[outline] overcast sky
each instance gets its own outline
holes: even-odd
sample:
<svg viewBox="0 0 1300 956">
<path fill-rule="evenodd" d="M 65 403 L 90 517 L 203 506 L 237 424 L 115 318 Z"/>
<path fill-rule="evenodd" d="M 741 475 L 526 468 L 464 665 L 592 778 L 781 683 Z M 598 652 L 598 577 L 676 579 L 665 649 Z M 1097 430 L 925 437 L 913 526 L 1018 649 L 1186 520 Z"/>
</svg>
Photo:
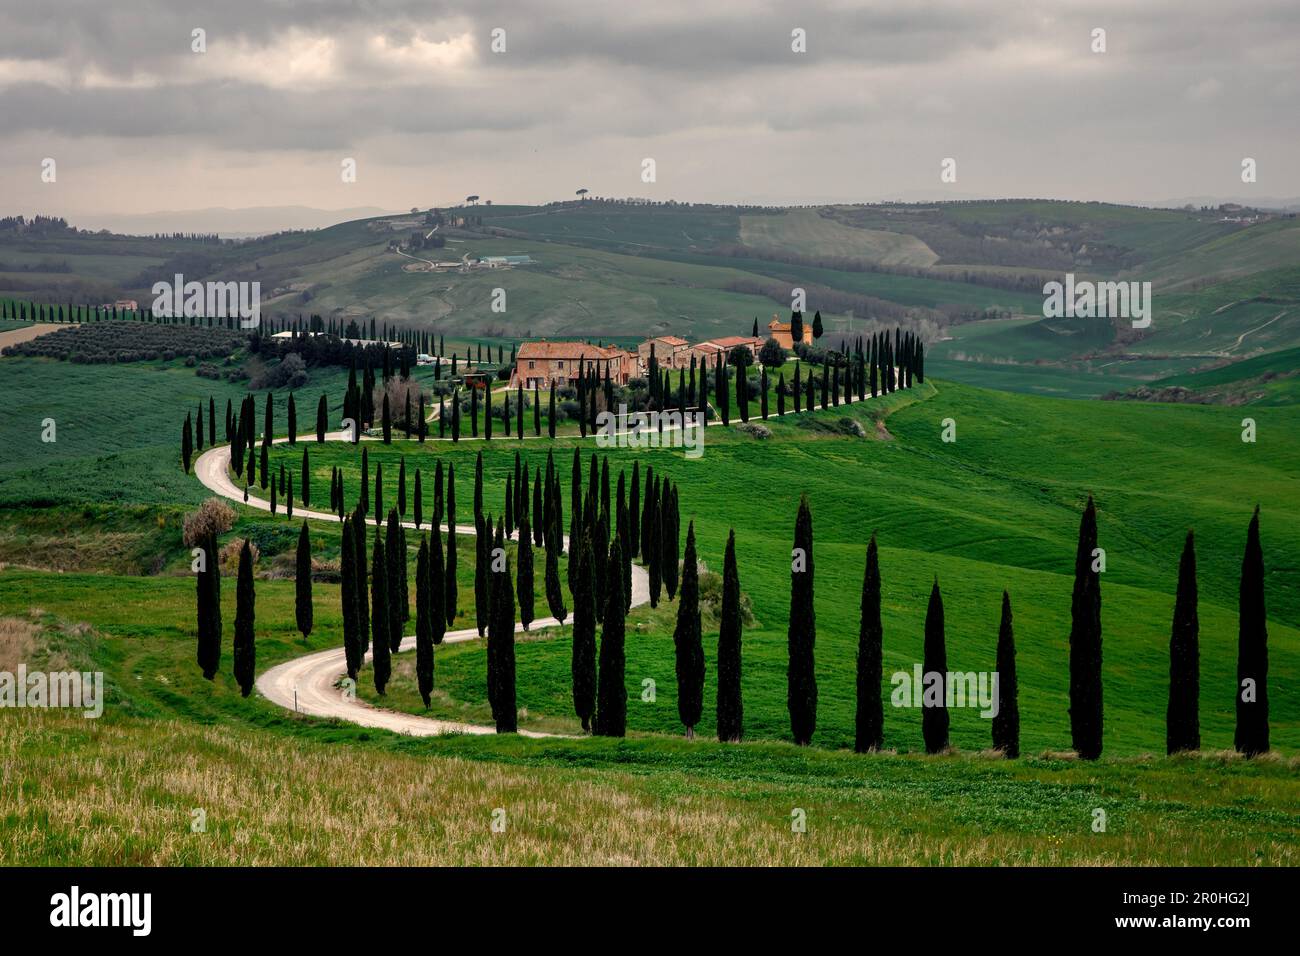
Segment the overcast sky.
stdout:
<svg viewBox="0 0 1300 956">
<path fill-rule="evenodd" d="M 225 0 L 203 3 L 180 0 L 2 0 L 0 22 L 0 213 L 140 213 L 158 210 L 301 204 L 325 209 L 443 205 L 474 193 L 498 203 L 566 199 L 581 185 L 597 195 L 766 203 L 861 201 L 891 197 L 1033 196 L 1137 201 L 1202 196 L 1300 196 L 1300 5 L 1294 0 L 1086 0 L 766 3 L 636 0 L 444 3 L 439 0 Z M 1241 183 L 1242 157 L 1258 160 L 1258 183 Z M 957 183 L 940 183 L 940 163 L 957 160 Z M 357 182 L 341 182 L 341 162 L 349 156 L 357 163 Z M 655 159 L 657 182 L 642 183 L 642 160 Z M 45 157 L 57 162 L 57 182 L 40 180 Z M 1107 52 L 1093 53 L 1092 30 L 1105 28 Z M 191 52 L 194 29 L 206 30 L 206 53 Z M 806 54 L 790 49 L 796 28 L 806 31 Z M 496 28 L 504 30 L 505 52 L 491 49 Z"/>
</svg>

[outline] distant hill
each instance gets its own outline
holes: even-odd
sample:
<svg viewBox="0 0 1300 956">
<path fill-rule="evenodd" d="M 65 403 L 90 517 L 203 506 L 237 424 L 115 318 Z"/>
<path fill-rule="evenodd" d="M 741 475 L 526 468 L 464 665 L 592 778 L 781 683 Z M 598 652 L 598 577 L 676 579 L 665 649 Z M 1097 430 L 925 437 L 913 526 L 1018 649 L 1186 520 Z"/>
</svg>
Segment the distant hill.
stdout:
<svg viewBox="0 0 1300 956">
<path fill-rule="evenodd" d="M 335 210 L 325 210 L 302 206 L 270 206 L 241 208 L 210 207 L 196 210 L 162 211 L 139 214 L 87 215 L 74 217 L 77 225 L 90 230 L 106 229 L 112 232 L 130 235 L 147 235 L 177 233 L 215 233 L 224 238 L 245 238 L 265 235 L 289 230 L 320 229 L 343 222 L 382 215 L 392 211 L 375 207 L 357 207 Z"/>
<path fill-rule="evenodd" d="M 1204 366 L 1300 345 L 1300 219 L 1253 210 L 1181 209 L 1024 199 L 827 205 L 781 208 L 587 199 L 536 206 L 478 206 L 364 216 L 328 226 L 237 241 L 134 238 L 78 232 L 0 230 L 0 295 L 64 303 L 132 298 L 146 302 L 153 282 L 181 273 L 185 278 L 260 281 L 265 313 L 371 316 L 465 338 L 582 337 L 632 338 L 673 332 L 693 339 L 740 333 L 790 311 L 793 291 L 803 290 L 809 313 L 820 311 L 831 342 L 875 328 L 906 325 L 930 342 L 930 357 L 944 376 L 1002 388 L 1086 398 L 1124 390 Z M 1154 322 L 1140 333 L 1124 322 L 1043 319 L 1043 283 L 1069 272 L 1081 278 L 1152 282 Z M 139 222 L 141 232 L 222 232 L 222 226 L 253 228 L 349 213 L 290 208 L 204 211 L 198 222 Z M 458 270 L 460 262 L 515 254 L 530 256 L 529 266 Z M 504 311 L 493 308 L 497 289 L 505 290 Z"/>
</svg>

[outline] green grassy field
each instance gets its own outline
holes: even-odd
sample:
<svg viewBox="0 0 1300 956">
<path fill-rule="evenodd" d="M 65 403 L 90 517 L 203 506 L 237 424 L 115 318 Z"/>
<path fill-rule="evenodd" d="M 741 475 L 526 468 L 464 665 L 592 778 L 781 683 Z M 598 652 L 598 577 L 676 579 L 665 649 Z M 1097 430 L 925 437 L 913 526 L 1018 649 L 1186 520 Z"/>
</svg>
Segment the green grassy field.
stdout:
<svg viewBox="0 0 1300 956">
<path fill-rule="evenodd" d="M 111 698 L 103 721 L 4 711 L 6 764 L 22 767 L 20 792 L 40 786 L 42 809 L 6 796 L 0 818 L 40 838 L 0 841 L 0 860 L 177 862 L 499 862 L 1286 863 L 1294 860 L 1300 704 L 1289 691 L 1300 672 L 1300 594 L 1295 587 L 1300 521 L 1292 509 L 1300 467 L 1296 408 L 1258 408 L 1260 441 L 1243 445 L 1236 409 L 1065 401 L 993 392 L 945 381 L 811 416 L 820 422 L 850 416 L 866 424 L 867 439 L 808 429 L 809 416 L 769 422 L 769 440 L 713 426 L 698 461 L 668 449 L 610 449 L 614 477 L 636 459 L 679 482 L 683 524 L 694 519 L 702 562 L 718 571 L 727 530 L 736 529 L 741 585 L 754 615 L 744 634 L 745 745 L 712 742 L 717 623 L 705 617 L 705 711 L 696 742 L 679 739 L 671 636 L 675 602 L 634 610 L 628 632 L 629 739 L 533 741 L 475 737 L 409 740 L 345 725 L 297 718 L 258 698 L 239 698 L 228 664 L 210 685 L 193 666 L 193 582 L 179 532 L 182 515 L 207 493 L 174 459 L 179 411 L 206 396 L 210 383 L 178 368 L 75 366 L 29 359 L 0 361 L 27 419 L 83 415 L 83 425 L 48 462 L 18 421 L 3 437 L 24 455 L 1 468 L 0 619 L 31 646 L 25 658 L 90 663 L 106 672 Z M 919 712 L 886 706 L 886 756 L 853 755 L 854 666 L 863 553 L 872 530 L 882 545 L 886 676 L 919 662 L 925 597 L 936 575 L 945 598 L 950 666 L 968 671 L 992 668 L 1000 590 L 1010 589 L 1016 616 L 1023 760 L 988 758 L 989 724 L 972 710 L 953 710 L 953 757 L 920 757 Z M 1067 651 L 1072 560 L 1079 512 L 1087 492 L 1096 495 L 1108 565 L 1103 580 L 1105 758 L 1092 766 L 1068 760 Z M 1282 756 L 1248 763 L 1219 755 L 1231 746 L 1237 584 L 1246 524 L 1255 501 L 1262 505 L 1269 620 L 1272 742 Z M 316 581 L 314 632 L 305 642 L 295 630 L 290 559 L 299 521 L 235 505 L 239 520 L 226 539 L 251 536 L 262 551 L 257 603 L 258 669 L 339 642 L 338 585 Z M 1186 527 L 1196 528 L 1200 571 L 1203 758 L 1164 759 L 1163 752 L 1168 639 L 1178 549 Z M 790 544 L 798 495 L 809 494 L 815 527 L 818 723 L 812 749 L 791 746 L 784 699 Z M 372 465 L 383 463 L 390 500 L 398 459 L 430 476 L 435 460 L 457 466 L 459 512 L 469 519 L 474 455 L 484 451 L 486 508 L 498 512 L 516 450 L 535 468 L 553 447 L 566 489 L 575 436 L 556 439 L 367 443 Z M 313 817 L 354 821 L 361 780 L 377 773 L 410 781 L 408 809 L 441 836 L 417 852 L 388 845 L 367 823 L 345 848 L 326 838 L 293 840 Z M 572 734 L 567 632 L 541 632 L 517 644 L 521 725 Z M 484 647 L 476 642 L 439 649 L 433 715 L 485 722 Z M 309 443 L 317 498 L 337 465 L 354 497 L 359 449 Z M 504 804 L 519 814 L 519 843 L 491 843 L 476 822 Z M 399 656 L 385 705 L 420 713 L 408 655 Z M 95 811 L 105 826 L 85 828 L 84 780 L 106 772 L 118 797 Z M 216 812 L 212 841 L 187 841 L 187 813 L 206 794 Z M 338 525 L 312 522 L 313 551 L 326 564 L 338 559 Z M 472 607 L 473 548 L 460 540 L 460 621 Z M 790 811 L 808 810 L 811 839 L 790 841 Z M 302 447 L 274 446 L 271 464 L 299 468 Z M 1091 810 L 1101 805 L 1112 816 L 1107 835 L 1091 833 Z M 226 581 L 223 619 L 234 620 L 234 587 Z M 590 834 L 583 852 L 567 846 L 580 825 Z M 939 438 L 947 418 L 957 423 L 956 443 Z M 171 760 L 192 769 L 165 774 Z"/>
</svg>

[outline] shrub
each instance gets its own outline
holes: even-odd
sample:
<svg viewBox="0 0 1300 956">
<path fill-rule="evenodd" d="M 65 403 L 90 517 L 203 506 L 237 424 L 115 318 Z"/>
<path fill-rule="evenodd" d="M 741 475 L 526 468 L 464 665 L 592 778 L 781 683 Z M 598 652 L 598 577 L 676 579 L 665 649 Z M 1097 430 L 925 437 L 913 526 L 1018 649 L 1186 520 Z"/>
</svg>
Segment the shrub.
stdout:
<svg viewBox="0 0 1300 956">
<path fill-rule="evenodd" d="M 189 513 L 183 518 L 183 542 L 188 547 L 197 546 L 207 534 L 220 535 L 230 530 L 234 523 L 236 515 L 232 508 L 219 498 L 212 497 L 205 500 L 197 511 Z"/>
</svg>

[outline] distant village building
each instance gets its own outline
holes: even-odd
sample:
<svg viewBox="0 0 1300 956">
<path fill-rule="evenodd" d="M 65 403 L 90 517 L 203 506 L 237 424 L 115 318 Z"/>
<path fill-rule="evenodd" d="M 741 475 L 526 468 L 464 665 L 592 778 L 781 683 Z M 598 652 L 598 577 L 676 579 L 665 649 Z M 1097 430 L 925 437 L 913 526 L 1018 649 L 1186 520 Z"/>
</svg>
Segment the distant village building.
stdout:
<svg viewBox="0 0 1300 956">
<path fill-rule="evenodd" d="M 775 315 L 768 326 L 769 337 L 774 338 L 782 348 L 789 350 L 793 348 L 793 340 L 790 323 L 781 323 Z M 805 319 L 803 326 L 803 332 L 802 343 L 810 345 L 813 341 L 813 332 L 810 320 Z"/>
<path fill-rule="evenodd" d="M 525 388 L 569 385 L 575 383 L 583 368 L 596 371 L 603 380 L 607 371 L 612 382 L 617 385 L 626 385 L 635 372 L 637 359 L 634 354 L 613 346 L 606 347 L 580 342 L 554 342 L 543 340 L 524 343 L 517 348 L 515 369 L 511 384 L 515 386 L 522 384 Z"/>
<path fill-rule="evenodd" d="M 729 336 L 710 340 L 697 344 L 689 349 L 689 354 L 694 356 L 697 362 L 708 362 L 710 366 L 716 365 L 718 353 L 721 353 L 723 362 L 727 362 L 731 351 L 738 346 L 747 347 L 756 361 L 764 340 L 750 336 Z M 689 355 L 685 361 L 689 364 Z"/>
<path fill-rule="evenodd" d="M 668 335 L 655 337 L 642 342 L 637 348 L 637 356 L 640 373 L 648 372 L 652 349 L 659 369 L 675 369 L 689 365 L 690 355 L 690 343 L 682 337 Z"/>
<path fill-rule="evenodd" d="M 529 265 L 534 262 L 529 255 L 506 255 L 504 256 L 489 256 L 481 257 L 479 261 L 483 265 L 489 268 L 496 268 Z"/>
</svg>

